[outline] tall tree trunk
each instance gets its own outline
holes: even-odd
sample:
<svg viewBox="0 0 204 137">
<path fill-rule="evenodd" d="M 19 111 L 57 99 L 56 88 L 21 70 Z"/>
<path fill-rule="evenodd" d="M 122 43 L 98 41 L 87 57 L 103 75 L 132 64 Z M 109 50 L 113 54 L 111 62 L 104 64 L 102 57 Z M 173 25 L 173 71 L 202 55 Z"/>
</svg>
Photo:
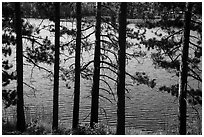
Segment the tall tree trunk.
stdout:
<svg viewBox="0 0 204 137">
<path fill-rule="evenodd" d="M 188 62 L 189 46 L 190 29 L 191 13 L 192 7 L 192 3 L 187 3 L 187 9 L 185 14 L 185 18 L 184 35 L 183 51 L 182 55 L 181 70 L 180 78 L 179 95 L 179 128 L 179 132 L 181 135 L 185 135 L 186 133 L 186 119 L 187 107 L 186 98 L 187 92 L 186 94 L 187 88 L 187 84 L 188 66 Z"/>
<path fill-rule="evenodd" d="M 75 58 L 75 81 L 74 96 L 74 100 L 73 115 L 73 119 L 72 128 L 74 129 L 78 127 L 79 117 L 79 112 L 80 96 L 80 58 L 81 42 L 81 2 L 77 2 L 76 4 L 77 16 L 77 34 L 76 41 Z"/>
<path fill-rule="evenodd" d="M 59 90 L 59 52 L 60 42 L 59 44 L 60 36 L 60 4 L 61 3 L 57 2 L 55 4 L 55 56 L 54 73 L 54 83 L 53 100 L 53 123 L 52 128 L 53 130 L 57 130 L 58 128 L 58 106 Z"/>
<path fill-rule="evenodd" d="M 94 72 L 93 81 L 92 94 L 91 111 L 91 117 L 90 126 L 93 127 L 94 123 L 98 123 L 98 114 L 99 98 L 99 86 L 100 70 L 100 39 L 101 23 L 101 2 L 99 2 L 97 3 L 97 7 L 96 24 L 96 31 L 95 35 L 96 39 L 96 43 L 94 57 Z"/>
<path fill-rule="evenodd" d="M 126 62 L 125 64 L 126 46 L 126 25 L 127 7 L 127 3 L 122 2 L 120 7 L 119 22 L 119 48 L 118 55 L 119 65 L 118 76 L 117 93 L 118 98 L 117 107 L 117 129 L 116 134 L 119 135 L 124 135 L 125 133 L 125 68 Z"/>
<path fill-rule="evenodd" d="M 21 16 L 20 3 L 18 2 L 16 3 L 15 4 L 16 22 L 16 35 L 17 49 L 16 56 L 17 62 L 16 60 L 17 68 L 17 124 L 16 126 L 17 130 L 21 132 L 25 131 L 25 122 L 24 107 L 23 90 L 23 55 L 22 38 L 22 25 Z"/>
</svg>

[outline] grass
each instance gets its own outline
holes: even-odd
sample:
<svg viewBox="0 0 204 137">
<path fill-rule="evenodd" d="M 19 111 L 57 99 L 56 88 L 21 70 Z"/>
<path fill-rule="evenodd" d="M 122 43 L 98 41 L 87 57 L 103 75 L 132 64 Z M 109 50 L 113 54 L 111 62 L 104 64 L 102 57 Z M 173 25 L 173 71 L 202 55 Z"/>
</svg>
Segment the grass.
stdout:
<svg viewBox="0 0 204 137">
<path fill-rule="evenodd" d="M 52 130 L 51 125 L 41 121 L 34 121 L 26 125 L 26 131 L 22 133 L 16 130 L 15 126 L 16 124 L 15 122 L 3 121 L 2 126 L 2 134 L 5 135 L 109 135 L 114 134 L 108 126 L 101 124 L 96 124 L 93 129 L 88 125 L 90 124 L 81 125 L 76 129 L 74 130 L 65 128 L 59 125 L 59 126 L 58 130 L 54 131 Z"/>
<path fill-rule="evenodd" d="M 78 125 L 80 126 L 76 129 L 74 130 L 67 128 L 65 128 L 62 126 L 60 124 L 58 130 L 54 131 L 52 131 L 51 125 L 45 122 L 41 121 L 34 121 L 26 125 L 26 131 L 22 133 L 16 130 L 15 125 L 17 123 L 13 122 L 5 121 L 3 119 L 2 128 L 2 134 L 5 135 L 115 135 L 115 133 L 116 129 L 103 124 L 95 124 L 94 128 L 92 128 L 88 125 L 90 124 Z M 151 131 L 144 130 L 140 129 L 137 129 L 133 127 L 129 128 L 126 128 L 126 135 L 169 135 L 169 133 L 171 134 L 178 135 L 178 132 L 176 131 L 167 131 L 159 130 L 155 132 Z M 203 134 L 199 132 L 198 131 L 192 124 L 191 126 L 193 127 L 188 128 L 188 130 L 187 134 L 194 135 L 199 134 Z"/>
</svg>

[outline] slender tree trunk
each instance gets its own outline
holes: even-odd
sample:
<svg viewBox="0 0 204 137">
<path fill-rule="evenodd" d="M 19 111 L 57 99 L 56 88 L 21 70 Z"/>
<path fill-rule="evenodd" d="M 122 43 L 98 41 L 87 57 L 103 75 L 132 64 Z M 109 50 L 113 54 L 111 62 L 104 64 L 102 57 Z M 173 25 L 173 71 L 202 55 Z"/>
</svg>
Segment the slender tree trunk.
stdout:
<svg viewBox="0 0 204 137">
<path fill-rule="evenodd" d="M 187 108 L 186 97 L 187 93 L 186 92 L 187 88 L 187 84 L 188 66 L 188 62 L 189 46 L 190 29 L 191 13 L 192 7 L 192 3 L 187 3 L 187 10 L 185 14 L 185 18 L 184 35 L 183 52 L 182 56 L 181 69 L 180 79 L 179 94 L 179 123 L 179 132 L 181 135 L 185 135 L 186 133 L 186 118 Z"/>
<path fill-rule="evenodd" d="M 98 123 L 98 114 L 99 98 L 99 86 L 100 70 L 100 39 L 101 23 L 101 2 L 99 2 L 97 3 L 97 7 L 96 24 L 96 34 L 95 32 L 96 39 L 96 43 L 94 57 L 94 72 L 93 81 L 92 94 L 91 111 L 91 117 L 90 126 L 93 127 L 94 123 Z"/>
<path fill-rule="evenodd" d="M 61 3 L 57 2 L 55 4 L 55 56 L 54 73 L 54 83 L 53 100 L 53 123 L 52 128 L 53 130 L 57 130 L 58 128 L 58 106 L 59 90 L 59 50 L 60 42 L 59 44 L 60 36 L 60 4 Z"/>
<path fill-rule="evenodd" d="M 127 7 L 127 3 L 123 3 L 122 1 L 120 8 L 119 21 L 119 49 L 118 53 L 119 65 L 118 76 L 117 93 L 118 98 L 117 107 L 117 129 L 116 134 L 119 135 L 124 135 L 125 133 L 125 68 L 126 64 L 125 63 L 126 45 L 126 25 Z"/>
<path fill-rule="evenodd" d="M 16 34 L 17 50 L 16 54 L 17 58 L 15 59 L 17 59 L 16 64 L 17 64 L 16 68 L 17 66 L 17 124 L 16 126 L 17 130 L 21 132 L 25 131 L 25 123 L 24 106 L 23 89 L 23 55 L 22 38 L 22 25 L 21 16 L 20 3 L 18 2 L 16 3 L 15 4 L 16 22 Z"/>
<path fill-rule="evenodd" d="M 79 112 L 80 96 L 80 58 L 81 42 L 81 2 L 77 2 L 76 4 L 77 18 L 77 35 L 76 42 L 75 59 L 75 82 L 74 95 L 74 99 L 73 116 L 73 123 L 72 128 L 74 129 L 78 127 L 79 117 Z"/>
</svg>

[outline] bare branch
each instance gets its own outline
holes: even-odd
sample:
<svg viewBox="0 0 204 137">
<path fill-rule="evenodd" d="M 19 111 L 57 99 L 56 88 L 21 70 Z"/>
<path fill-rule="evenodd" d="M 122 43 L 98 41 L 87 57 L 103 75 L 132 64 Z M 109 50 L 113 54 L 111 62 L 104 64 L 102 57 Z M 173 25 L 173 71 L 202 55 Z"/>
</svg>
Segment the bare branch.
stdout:
<svg viewBox="0 0 204 137">
<path fill-rule="evenodd" d="M 107 100 L 112 104 L 114 103 L 109 99 L 109 98 L 104 96 L 100 94 L 99 93 L 99 97 L 103 98 Z"/>
<path fill-rule="evenodd" d="M 202 26 L 202 22 L 194 21 L 196 20 L 192 20 L 190 21 L 194 23 Z"/>
<path fill-rule="evenodd" d="M 114 64 L 110 58 L 109 56 L 104 53 L 101 53 L 101 56 L 105 56 L 105 58 L 106 58 L 111 62 L 109 63 Z"/>
<path fill-rule="evenodd" d="M 202 78 L 192 69 L 189 67 L 187 68 L 195 75 L 187 74 L 190 76 L 201 82 L 202 82 Z"/>
<path fill-rule="evenodd" d="M 105 67 L 103 66 L 99 68 L 103 69 L 107 69 L 111 71 L 115 74 L 117 75 L 118 73 L 114 70 L 109 67 Z"/>
<path fill-rule="evenodd" d="M 107 51 L 110 53 L 112 53 L 115 57 L 116 61 L 118 62 L 118 58 L 116 53 L 108 49 L 102 48 L 101 47 L 102 50 Z"/>
<path fill-rule="evenodd" d="M 37 91 L 37 89 L 36 89 L 32 86 L 24 82 L 22 83 L 24 84 L 30 88 L 34 91 L 33 94 L 34 92 L 34 96 L 36 96 L 35 91 Z"/>
<path fill-rule="evenodd" d="M 117 83 L 117 80 L 116 80 L 111 77 L 106 75 L 100 74 L 101 77 L 106 77 L 111 80 Z"/>
<path fill-rule="evenodd" d="M 116 101 L 114 93 L 111 87 L 108 82 L 103 79 L 99 79 L 102 81 L 107 85 L 111 92 L 112 96 L 113 96 L 115 101 Z M 109 93 L 110 93 L 110 92 L 109 91 Z"/>
<path fill-rule="evenodd" d="M 42 69 L 48 72 L 53 75 L 53 72 L 45 68 L 40 66 L 37 64 L 31 59 L 24 55 L 22 56 L 29 60 L 32 64 L 40 69 Z"/>
<path fill-rule="evenodd" d="M 90 26 L 80 31 L 85 31 L 93 27 L 95 27 L 95 25 L 90 25 Z"/>
<path fill-rule="evenodd" d="M 90 64 L 94 62 L 94 60 L 92 60 L 90 61 L 81 68 L 81 72 L 82 71 L 87 68 Z"/>
<path fill-rule="evenodd" d="M 81 38 L 82 39 L 86 39 L 91 36 L 91 35 L 95 33 L 95 31 L 92 32 L 86 36 Z"/>
<path fill-rule="evenodd" d="M 190 44 L 198 48 L 201 48 L 201 46 L 197 45 L 190 41 L 189 42 Z"/>
<path fill-rule="evenodd" d="M 180 29 L 180 30 L 173 33 L 165 38 L 165 40 L 169 40 L 168 39 L 176 34 L 178 34 L 182 32 L 183 30 L 184 29 Z"/>
</svg>

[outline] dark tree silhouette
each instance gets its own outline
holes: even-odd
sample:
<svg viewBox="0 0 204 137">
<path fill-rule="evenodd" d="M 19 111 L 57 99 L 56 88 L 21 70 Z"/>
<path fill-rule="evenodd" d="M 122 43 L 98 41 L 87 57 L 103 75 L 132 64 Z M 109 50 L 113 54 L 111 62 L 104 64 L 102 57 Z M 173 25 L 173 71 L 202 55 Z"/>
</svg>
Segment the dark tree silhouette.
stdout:
<svg viewBox="0 0 204 137">
<path fill-rule="evenodd" d="M 75 83 L 74 88 L 75 86 L 74 91 L 74 99 L 73 116 L 73 123 L 72 128 L 74 129 L 78 127 L 79 117 L 79 112 L 80 96 L 80 59 L 81 43 L 81 2 L 77 2 L 76 6 L 77 22 L 77 32 L 76 41 L 75 58 Z"/>
<path fill-rule="evenodd" d="M 99 89 L 100 67 L 100 40 L 101 24 L 101 3 L 99 2 L 97 3 L 97 7 L 96 24 L 96 34 L 95 32 L 96 41 L 94 57 L 94 70 L 93 81 L 92 94 L 91 111 L 91 115 L 90 126 L 93 127 L 94 123 L 98 123 L 98 114 L 99 98 Z"/>
<path fill-rule="evenodd" d="M 179 126 L 179 134 L 184 135 L 186 134 L 186 122 L 187 104 L 187 85 L 188 68 L 188 64 L 189 46 L 190 28 L 191 16 L 191 12 L 193 4 L 191 3 L 187 3 L 186 11 L 185 16 L 184 36 L 183 51 L 182 55 L 181 68 L 180 76 L 179 91 Z"/>
<path fill-rule="evenodd" d="M 169 73 L 174 74 L 174 76 L 178 77 L 179 81 L 178 83 L 169 86 L 165 85 L 159 88 L 160 91 L 165 91 L 169 93 L 173 96 L 178 97 L 179 102 L 178 114 L 179 112 L 180 117 L 178 117 L 178 124 L 181 131 L 177 130 L 181 134 L 186 134 L 187 131 L 186 126 L 187 126 L 186 109 L 192 107 L 195 111 L 197 119 L 198 127 L 199 128 L 195 127 L 198 132 L 201 132 L 201 128 L 200 111 L 197 109 L 198 105 L 202 105 L 202 90 L 200 85 L 202 82 L 201 74 L 202 76 L 201 62 L 202 54 L 201 49 L 202 51 L 202 24 L 201 3 L 191 3 L 190 10 L 192 7 L 192 11 L 188 11 L 190 6 L 186 7 L 186 3 L 183 2 L 178 4 L 174 3 L 159 3 L 161 14 L 161 19 L 159 22 L 155 23 L 149 28 L 160 27 L 162 31 L 169 33 L 167 35 L 163 35 L 156 30 L 154 34 L 161 38 L 157 39 L 151 38 L 145 44 L 148 48 L 157 49 L 157 52 L 150 55 L 153 61 L 153 65 L 158 68 L 162 68 L 166 69 Z M 191 114 L 192 111 L 188 111 L 189 121 L 191 118 L 196 116 Z M 197 87 L 191 84 L 191 80 L 192 81 L 198 82 Z M 187 65 L 181 61 L 181 56 L 183 57 L 182 59 L 186 61 Z M 182 19 L 186 12 L 186 18 Z M 180 37 L 180 39 L 173 39 L 176 37 Z M 194 127 L 191 127 L 190 133 Z M 190 33 L 191 29 L 194 33 Z M 187 49 L 186 46 L 184 46 L 188 43 Z M 183 36 L 184 32 L 185 30 L 185 36 Z M 186 35 L 188 31 L 190 34 Z M 184 74 L 178 74 L 180 73 L 186 73 Z M 177 9 L 175 11 L 172 9 Z M 184 10 L 187 9 L 187 12 Z M 171 12 L 171 14 L 167 14 Z M 191 13 L 191 17 L 189 16 Z"/>
<path fill-rule="evenodd" d="M 121 3 L 120 9 L 119 20 L 119 46 L 118 57 L 119 65 L 118 76 L 117 93 L 118 98 L 117 107 L 117 129 L 116 134 L 119 135 L 124 135 L 125 133 L 125 69 L 126 63 L 125 65 L 126 53 L 126 22 L 127 7 L 127 3 Z"/>
<path fill-rule="evenodd" d="M 17 74 L 17 123 L 16 127 L 18 131 L 22 132 L 25 131 L 25 122 L 24 107 L 23 90 L 23 55 L 22 38 L 22 27 L 21 16 L 20 3 L 18 2 L 19 3 L 15 3 L 16 22 L 16 39 L 17 49 L 16 54 Z"/>
<path fill-rule="evenodd" d="M 57 130 L 58 128 L 58 105 L 59 89 L 59 54 L 60 40 L 59 42 L 60 38 L 60 4 L 61 3 L 57 2 L 55 4 L 55 55 L 54 72 L 54 83 L 53 100 L 53 121 L 52 128 L 53 130 Z"/>
</svg>

